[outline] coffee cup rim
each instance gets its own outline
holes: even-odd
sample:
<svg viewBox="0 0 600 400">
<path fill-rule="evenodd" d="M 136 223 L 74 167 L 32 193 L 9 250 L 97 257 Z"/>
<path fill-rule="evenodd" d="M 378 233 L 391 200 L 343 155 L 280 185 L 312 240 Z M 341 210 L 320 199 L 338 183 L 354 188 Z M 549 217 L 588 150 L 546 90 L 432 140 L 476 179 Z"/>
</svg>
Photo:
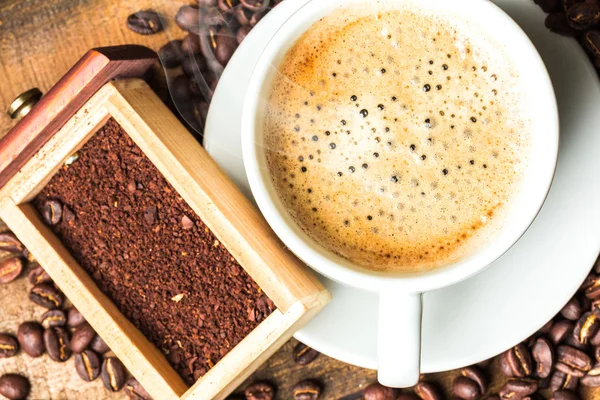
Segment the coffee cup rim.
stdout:
<svg viewBox="0 0 600 400">
<path fill-rule="evenodd" d="M 261 129 L 257 120 L 260 108 L 264 106 L 265 83 L 276 68 L 275 60 L 283 53 L 316 21 L 315 17 L 329 8 L 333 9 L 352 3 L 361 3 L 367 0 L 309 0 L 287 19 L 270 40 L 261 55 L 251 77 L 242 115 L 242 148 L 245 168 L 253 195 L 261 211 L 274 232 L 293 253 L 310 266 L 324 275 L 343 284 L 374 291 L 394 289 L 417 293 L 433 290 L 462 281 L 486 268 L 508 251 L 527 231 L 540 211 L 548 195 L 556 169 L 559 144 L 559 129 L 558 110 L 554 89 L 545 65 L 533 43 L 515 21 L 496 5 L 487 0 L 461 0 L 453 2 L 454 6 L 474 7 L 491 16 L 519 37 L 522 45 L 528 48 L 530 56 L 527 63 L 519 63 L 530 69 L 536 70 L 540 89 L 539 96 L 547 103 L 547 114 L 543 116 L 551 127 L 547 137 L 548 166 L 544 175 L 539 177 L 541 184 L 536 198 L 532 199 L 531 212 L 510 241 L 506 241 L 502 246 L 484 245 L 489 248 L 474 259 L 464 263 L 459 262 L 452 265 L 424 272 L 408 273 L 389 273 L 361 268 L 350 261 L 323 248 L 304 232 L 285 209 L 273 187 L 269 173 L 265 165 L 264 149 L 259 134 Z M 432 3 L 441 3 L 447 0 L 420 0 Z M 375 0 L 385 2 L 395 0 Z"/>
</svg>

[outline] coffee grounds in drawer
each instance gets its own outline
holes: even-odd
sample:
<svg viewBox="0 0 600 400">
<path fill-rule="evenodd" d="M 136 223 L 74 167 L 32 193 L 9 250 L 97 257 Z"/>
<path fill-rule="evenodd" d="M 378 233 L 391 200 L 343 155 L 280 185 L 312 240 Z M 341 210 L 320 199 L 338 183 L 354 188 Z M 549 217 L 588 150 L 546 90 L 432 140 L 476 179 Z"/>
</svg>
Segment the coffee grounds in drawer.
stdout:
<svg viewBox="0 0 600 400">
<path fill-rule="evenodd" d="M 203 375 L 246 336 L 275 309 L 273 304 L 139 148 L 112 118 L 80 149 L 78 160 L 69 166 L 62 167 L 32 203 L 42 213 L 47 200 L 57 200 L 62 206 L 62 219 L 51 228 L 78 262 L 90 275 L 99 287 L 140 331 L 164 353 L 173 366 L 189 385 Z"/>
</svg>

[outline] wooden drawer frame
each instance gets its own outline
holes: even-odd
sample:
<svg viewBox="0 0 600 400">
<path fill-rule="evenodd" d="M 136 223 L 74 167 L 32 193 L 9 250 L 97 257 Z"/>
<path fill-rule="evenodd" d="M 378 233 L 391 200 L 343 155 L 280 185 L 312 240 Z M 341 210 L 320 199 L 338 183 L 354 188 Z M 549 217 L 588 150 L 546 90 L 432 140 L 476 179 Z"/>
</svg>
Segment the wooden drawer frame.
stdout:
<svg viewBox="0 0 600 400">
<path fill-rule="evenodd" d="M 330 301 L 330 295 L 308 268 L 286 250 L 257 210 L 239 191 L 186 129 L 142 80 L 128 79 L 105 84 L 0 190 L 0 216 L 46 270 L 55 282 L 130 371 L 155 399 L 223 399 Z M 151 161 L 275 304 L 278 308 L 190 388 L 170 365 L 162 352 L 149 342 L 99 289 L 84 269 L 79 265 L 52 231 L 45 225 L 29 202 L 37 195 L 71 155 L 83 146 L 111 117 L 115 119 Z"/>
</svg>

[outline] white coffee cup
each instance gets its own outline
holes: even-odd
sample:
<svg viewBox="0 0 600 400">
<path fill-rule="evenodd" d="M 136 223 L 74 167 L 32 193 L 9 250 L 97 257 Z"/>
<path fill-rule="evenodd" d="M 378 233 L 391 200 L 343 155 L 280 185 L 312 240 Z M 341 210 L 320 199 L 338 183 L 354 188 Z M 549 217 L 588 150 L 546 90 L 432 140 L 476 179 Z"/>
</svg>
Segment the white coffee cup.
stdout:
<svg viewBox="0 0 600 400">
<path fill-rule="evenodd" d="M 554 91 L 546 68 L 533 44 L 516 23 L 499 8 L 487 0 L 311 0 L 302 7 L 285 22 L 266 47 L 253 73 L 245 103 L 242 121 L 242 144 L 245 167 L 254 197 L 269 224 L 289 249 L 306 263 L 324 275 L 343 284 L 378 292 L 380 296 L 378 338 L 378 379 L 384 385 L 394 387 L 408 387 L 417 383 L 420 372 L 422 301 L 422 293 L 457 283 L 477 273 L 498 259 L 524 234 L 542 207 L 551 185 L 557 162 L 559 135 L 558 111 Z M 385 273 L 364 269 L 328 251 L 304 232 L 291 217 L 276 193 L 268 168 L 263 143 L 263 128 L 268 96 L 279 65 L 287 51 L 305 31 L 321 18 L 353 3 L 373 4 L 374 2 L 393 8 L 411 1 L 427 10 L 458 16 L 479 29 L 501 46 L 519 73 L 525 98 L 524 102 L 532 121 L 531 140 L 528 166 L 524 172 L 521 190 L 513 198 L 500 232 L 491 240 L 466 257 L 455 263 L 429 272 L 411 274 Z"/>
</svg>

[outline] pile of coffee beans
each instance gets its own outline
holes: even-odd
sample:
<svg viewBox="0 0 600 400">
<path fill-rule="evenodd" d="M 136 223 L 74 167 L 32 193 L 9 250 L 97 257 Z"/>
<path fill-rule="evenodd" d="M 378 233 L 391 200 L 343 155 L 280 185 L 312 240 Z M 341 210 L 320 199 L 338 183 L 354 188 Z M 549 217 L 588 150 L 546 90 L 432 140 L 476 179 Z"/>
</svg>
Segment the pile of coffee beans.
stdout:
<svg viewBox="0 0 600 400">
<path fill-rule="evenodd" d="M 123 387 L 131 399 L 146 400 L 152 399 L 135 379 L 131 377 L 123 365 L 116 357 L 107 355 L 111 350 L 102 339 L 86 321 L 80 312 L 75 307 L 66 307 L 68 300 L 55 284 L 47 273 L 4 223 L 0 220 L 0 283 L 7 284 L 16 280 L 28 270 L 27 279 L 31 286 L 29 298 L 32 302 L 47 309 L 38 321 L 26 321 L 18 326 L 16 336 L 6 332 L 0 332 L 0 359 L 17 356 L 21 350 L 28 356 L 33 358 L 42 357 L 45 353 L 53 361 L 61 363 L 68 361 L 74 354 L 74 363 L 77 374 L 86 382 L 91 382 L 100 377 L 105 387 L 112 392 L 120 391 Z M 26 399 L 30 391 L 30 382 L 26 377 L 16 374 L 6 374 L 0 377 L 0 395 L 10 399 Z M 49 220 L 56 218 L 58 208 L 49 204 L 43 218 Z"/>
<path fill-rule="evenodd" d="M 596 69 L 600 72 L 600 1 L 596 0 L 534 0 L 548 15 L 545 22 L 547 28 L 556 33 L 566 36 L 577 38 L 582 45 L 587 51 Z"/>
<path fill-rule="evenodd" d="M 173 106 L 183 120 L 197 134 L 202 134 L 210 100 L 222 73 L 238 46 L 257 23 L 274 7 L 282 0 L 199 0 L 193 4 L 182 6 L 174 17 L 174 23 L 187 34 L 182 40 L 172 40 L 159 49 L 158 54 L 163 67 L 167 69 L 168 83 L 171 95 L 169 105 Z M 163 24 L 167 18 L 151 10 L 143 10 L 128 16 L 127 27 L 134 32 L 144 35 L 157 33 L 163 30 Z"/>
</svg>

